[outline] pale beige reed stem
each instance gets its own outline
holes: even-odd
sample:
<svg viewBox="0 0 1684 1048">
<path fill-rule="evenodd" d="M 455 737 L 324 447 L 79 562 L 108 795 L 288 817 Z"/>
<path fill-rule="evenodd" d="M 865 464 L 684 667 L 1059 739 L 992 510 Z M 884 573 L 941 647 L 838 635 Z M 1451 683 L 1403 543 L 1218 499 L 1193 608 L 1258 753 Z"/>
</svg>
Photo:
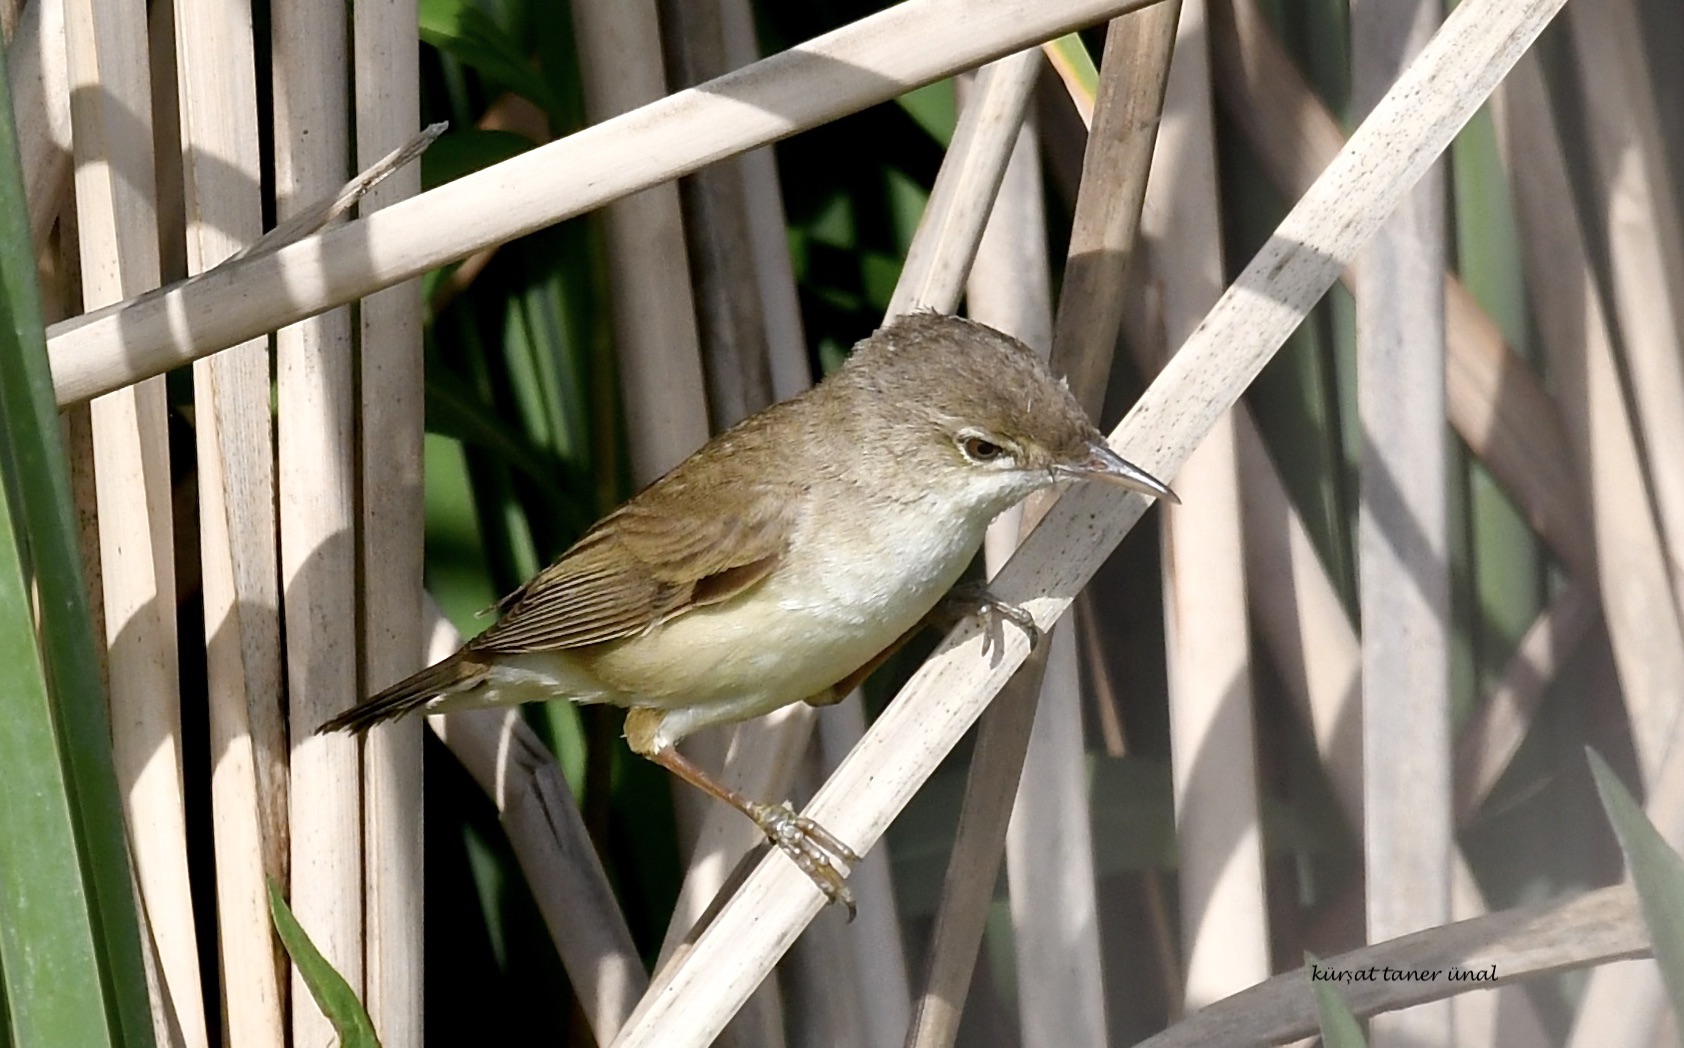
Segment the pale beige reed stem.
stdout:
<svg viewBox="0 0 1684 1048">
<path fill-rule="evenodd" d="M 977 105 L 967 107 L 920 224 L 889 310 L 893 317 L 897 301 L 909 308 L 954 309 L 994 194 L 999 186 L 1027 102 L 1029 89 L 1040 66 L 1039 54 L 1031 52 L 995 63 L 977 90 Z M 976 936 L 970 935 L 971 946 L 955 958 L 967 982 Z M 1005 810 L 999 814 L 1003 833 Z M 959 864 L 971 876 L 968 864 Z"/>
<path fill-rule="evenodd" d="M 1179 17 L 1180 0 L 1167 1 L 1112 20 L 1107 33 L 1092 132 L 1088 137 L 1083 160 L 1083 184 L 1078 187 L 1063 283 L 1056 315 L 1052 365 L 1056 373 L 1064 375 L 1091 417 L 1099 414 L 1110 375 L 1117 333 L 1126 318 L 1125 297 L 1116 290 L 1125 284 L 1134 250 Z"/>
<path fill-rule="evenodd" d="M 1237 452 L 1233 416 L 1221 417 L 1180 471 L 1175 485 L 1185 504 L 1165 507 L 1162 534 L 1167 672 L 1179 864 L 1185 1008 L 1192 1011 L 1266 978 L 1270 969 L 1256 761 Z M 1184 0 L 1142 218 L 1153 279 L 1161 288 L 1165 334 L 1170 345 L 1182 344 L 1222 292 L 1224 275 L 1205 8 L 1202 0 Z"/>
<path fill-rule="evenodd" d="M 61 405 L 82 400 L 352 299 L 688 172 L 717 159 L 775 141 L 941 77 L 1142 5 L 1146 0 L 977 0 L 965 7 L 965 33 L 953 33 L 950 0 L 910 0 L 689 91 L 683 91 L 443 186 L 370 217 L 138 302 L 53 327 L 48 347 Z"/>
<path fill-rule="evenodd" d="M 845 927 L 845 937 L 857 976 L 856 991 L 862 1003 L 865 1043 L 873 1048 L 891 1048 L 902 1043 L 912 1014 L 911 991 L 900 914 L 896 902 L 888 850 L 881 847 L 862 857 L 862 862 L 852 871 L 848 883 L 862 906 L 855 921 Z M 858 691 L 818 720 L 818 778 L 820 782 L 839 766 L 866 732 L 862 697 Z"/>
<path fill-rule="evenodd" d="M 1433 971 L 1495 969 L 1496 986 L 1511 986 L 1536 977 L 1649 954 L 1650 944 L 1633 889 L 1624 884 L 1563 900 L 1552 900 L 1414 934 L 1314 962 L 1326 968 L 1349 971 L 1388 966 L 1398 969 Z M 1319 1014 L 1306 969 L 1299 967 L 1207 1009 L 1138 1044 L 1137 1048 L 1226 1048 L 1281 1043 L 1319 1031 Z M 1467 993 L 1468 984 L 1443 977 L 1430 981 L 1382 981 L 1339 984 L 1340 995 L 1359 1017 Z"/>
<path fill-rule="evenodd" d="M 801 942 L 812 944 L 813 966 L 830 1001 L 841 997 L 840 1008 L 857 1001 L 852 1013 L 864 1044 L 872 1048 L 889 1048 L 898 1041 L 910 1010 L 902 931 L 890 880 L 887 854 L 881 851 L 865 859 L 849 880 L 862 909 L 854 922 L 829 921 L 829 935 L 807 935 Z M 774 399 L 784 399 L 810 386 L 812 378 L 787 239 L 783 203 L 773 150 L 764 146 L 741 155 L 749 243 L 767 347 L 769 376 Z M 749 0 L 720 0 L 720 26 L 729 68 L 745 67 L 760 57 Z M 856 694 L 820 717 L 809 759 L 814 769 L 833 765 L 826 756 L 839 737 L 858 738 L 865 731 L 860 699 Z M 845 1016 L 825 1024 L 839 1045 L 846 1043 Z M 836 957 L 846 957 L 852 978 L 839 974 Z"/>
<path fill-rule="evenodd" d="M 773 401 L 759 262 L 751 248 L 750 200 L 744 178 L 746 157 L 734 157 L 695 172 L 679 186 L 662 186 L 610 207 L 610 213 L 651 195 L 672 192 L 672 205 L 683 204 L 682 226 L 675 211 L 671 222 L 691 263 L 686 268 L 680 256 L 665 260 L 686 283 L 684 304 L 695 309 L 690 321 L 693 363 L 679 355 L 680 345 L 651 347 L 667 356 L 670 366 L 696 371 L 683 389 L 685 413 L 700 411 L 715 431 L 726 428 Z M 765 842 L 765 835 L 735 811 L 675 782 L 674 794 L 681 816 L 681 837 L 689 853 L 688 866 L 656 966 L 665 965 L 718 896 L 742 857 Z M 684 748 L 744 796 L 777 800 L 787 797 L 811 733 L 811 708 L 791 708 L 765 721 L 706 732 Z M 682 88 L 728 72 L 723 5 L 715 0 L 662 5 L 669 69 Z M 776 1042 L 774 1010 L 763 993 L 756 1001 L 757 1018 L 740 1021 L 730 1032 L 739 1044 Z M 627 397 L 656 398 L 681 393 L 651 381 Z M 646 35 L 655 37 L 654 4 L 648 4 Z M 624 308 L 645 309 L 642 290 Z"/>
<path fill-rule="evenodd" d="M 1096 933 L 1090 836 L 1080 832 L 1088 817 L 1080 725 L 1080 695 L 1069 688 L 1056 689 L 1048 702 L 1036 703 L 1042 678 L 1023 675 L 982 722 L 967 779 L 959 832 L 948 865 L 915 1021 L 906 1043 L 922 1048 L 953 1044 L 989 915 L 1003 850 L 1013 882 L 1012 907 L 1020 1001 L 1030 1002 L 1021 1018 L 1025 1032 L 1054 1023 L 1080 1032 L 1083 1044 L 1094 1027 L 1103 1033 L 1104 1017 L 1096 942 L 1084 942 L 1086 931 Z M 1024 341 L 1045 357 L 1053 340 L 1051 292 L 1035 133 L 1027 123 L 1015 133 L 1008 163 L 972 265 L 966 293 L 969 315 Z M 990 525 L 984 562 L 991 573 L 1010 556 L 1019 535 L 1022 513 L 1012 510 Z M 1074 649 L 1049 638 L 1047 657 L 1073 666 Z M 1068 930 L 1074 937 L 1055 958 L 1044 951 L 1048 942 Z M 1026 758 L 1039 738 L 1039 779 L 1026 774 Z M 980 80 L 964 99 L 965 108 L 986 104 Z M 1024 855 L 1030 845 L 1053 850 L 1048 854 Z M 1025 810 L 1038 821 L 1027 827 Z M 1055 990 L 1048 977 L 1064 982 Z"/>
<path fill-rule="evenodd" d="M 281 553 L 291 731 L 290 844 L 290 906 L 325 957 L 360 996 L 364 987 L 363 867 L 360 740 L 341 733 L 316 735 L 316 727 L 359 697 L 357 676 L 355 459 L 350 315 L 340 308 L 276 333 Z M 277 213 L 282 219 L 343 185 L 350 172 L 347 12 L 342 4 L 321 0 L 277 5 L 271 13 Z M 292 982 L 293 1041 L 299 1045 L 326 1044 L 334 1034 L 295 970 Z"/>
<path fill-rule="evenodd" d="M 1446 393 L 1449 422 L 1510 496 L 1530 524 L 1575 575 L 1587 570 L 1592 558 L 1587 511 L 1556 405 L 1524 361 L 1505 345 L 1498 327 L 1457 280 L 1445 277 Z M 1339 124 L 1316 97 L 1272 33 L 1255 0 L 1211 0 L 1212 39 L 1217 59 L 1213 67 L 1225 109 L 1235 118 L 1272 179 L 1288 197 L 1300 197 L 1345 143 Z M 1343 282 L 1354 287 L 1355 272 L 1348 269 Z"/>
<path fill-rule="evenodd" d="M 1042 64 L 1037 52 L 1026 52 L 1000 60 L 981 71 L 966 94 L 964 107 L 890 302 L 887 318 L 918 309 L 954 311 L 1019 133 L 1033 82 Z M 950 1044 L 968 983 L 999 862 L 1012 783 L 993 773 L 987 756 L 1026 740 L 1030 710 L 1011 723 L 1022 730 L 983 733 L 967 785 L 967 798 L 984 795 L 984 814 L 962 817 L 931 940 L 924 984 L 914 1001 L 905 1043 L 916 1046 Z M 1021 755 L 998 761 L 1014 771 L 1021 763 Z"/>
<path fill-rule="evenodd" d="M 1495 102 L 1522 220 L 1524 256 L 1540 333 L 1558 390 L 1577 468 L 1588 492 L 1595 553 L 1595 578 L 1619 676 L 1620 689 L 1635 728 L 1654 719 L 1640 711 L 1662 709 L 1676 700 L 1677 681 L 1684 679 L 1684 630 L 1670 592 L 1666 542 L 1652 512 L 1637 427 L 1613 342 L 1611 317 L 1590 263 L 1590 249 L 1574 209 L 1563 144 L 1551 114 L 1542 71 L 1531 61 L 1523 62 Z"/>
<path fill-rule="evenodd" d="M 1290 501 L 1280 475 L 1265 448 L 1262 436 L 1246 404 L 1236 409 L 1236 438 L 1239 451 L 1244 539 L 1254 624 L 1282 683 L 1311 728 L 1317 751 L 1347 823 L 1360 835 L 1362 829 L 1361 658 L 1355 634 L 1337 590 L 1328 575 L 1300 514 Z"/>
<path fill-rule="evenodd" d="M 1002 696 L 979 727 L 966 778 L 964 800 L 942 886 L 936 924 L 930 936 L 925 976 L 915 998 L 912 1021 L 906 1033 L 905 1048 L 945 1048 L 955 1042 L 997 876 L 1000 856 L 1035 713 L 1036 692 L 1014 684 L 1013 692 Z M 1030 682 L 1039 682 L 1048 652 L 1041 646 L 1024 663 Z"/>
<path fill-rule="evenodd" d="M 708 439 L 708 425 L 698 338 L 676 186 L 662 184 L 611 203 L 604 212 L 615 337 L 635 485 L 647 484 L 687 456 Z M 667 95 L 667 86 L 659 63 L 660 41 L 653 0 L 586 0 L 572 6 L 588 117 L 598 127 Z"/>
<path fill-rule="evenodd" d="M 1105 1044 L 1106 1023 L 1086 755 L 1083 733 L 1083 700 L 1074 632 L 1067 621 L 1050 635 L 1047 667 L 1007 827 L 1005 849 L 1016 960 L 1020 1035 L 1026 1048 Z M 1038 139 L 1032 120 L 1019 133 L 966 287 L 969 316 L 1014 335 L 1040 351 L 1052 352 L 1054 318 Z M 1022 514 L 1013 512 L 992 524 L 985 550 L 986 567 L 996 571 L 1016 545 Z"/>
<path fill-rule="evenodd" d="M 710 434 L 705 382 L 677 185 L 662 183 L 613 201 L 603 212 L 614 335 L 634 488 L 653 481 L 704 443 Z M 588 0 L 572 7 L 588 119 L 599 126 L 665 97 L 668 89 L 660 61 L 661 39 L 654 0 Z M 674 799 L 683 853 L 691 852 L 709 801 L 675 782 Z M 724 732 L 703 732 L 684 747 L 693 758 L 716 770 L 724 750 Z"/>
<path fill-rule="evenodd" d="M 1637 6 L 1627 0 L 1585 0 L 1571 8 L 1568 23 L 1578 66 L 1589 159 L 1595 171 L 1596 228 L 1608 239 L 1595 247 L 1598 266 L 1606 265 L 1607 308 L 1619 363 L 1630 378 L 1626 388 L 1644 467 L 1644 477 L 1666 555 L 1665 564 L 1676 616 L 1684 611 L 1684 472 L 1676 467 L 1684 458 L 1684 226 L 1667 166 L 1669 148 L 1655 101 L 1656 87 L 1645 56 L 1644 30 Z M 1667 690 L 1627 692 L 1626 698 L 1646 782 L 1653 781 L 1671 745 L 1684 697 L 1674 676 Z"/>
<path fill-rule="evenodd" d="M 774 400 L 787 399 L 813 382 L 788 245 L 782 194 L 773 149 L 765 147 L 742 153 L 740 171 L 744 184 L 750 252 L 757 281 L 768 354 L 768 368 Z M 728 69 L 749 66 L 761 57 L 750 0 L 718 0 L 720 25 Z"/>
<path fill-rule="evenodd" d="M 756 272 L 758 261 L 751 247 L 750 201 L 745 178 L 746 154 L 705 166 L 678 183 L 708 398 L 709 417 L 715 430 L 723 430 L 773 402 L 762 284 Z M 737 64 L 728 61 L 722 0 L 670 0 L 660 5 L 667 69 L 675 87 L 689 87 L 730 71 Z"/>
<path fill-rule="evenodd" d="M 152 1002 L 154 1025 L 164 1041 L 194 1048 L 208 1043 L 188 868 L 180 742 L 180 701 L 167 408 L 162 378 L 97 399 L 91 409 L 114 761 L 125 810 L 143 924 L 148 927 L 156 980 Z M 105 12 L 86 0 L 69 0 L 64 11 L 76 159 L 75 187 L 84 305 L 96 308 L 157 286 L 159 274 L 145 12 L 137 7 Z"/>
<path fill-rule="evenodd" d="M 954 1040 L 971 975 L 1034 724 L 1046 661 L 1056 653 L 1050 646 L 1018 674 L 996 704 L 982 718 L 929 953 L 925 980 L 907 1039 L 910 1045 L 945 1045 Z M 1108 27 L 1100 132 L 1091 138 L 1066 281 L 1079 271 L 1101 283 L 1106 272 L 1120 279 L 1139 214 L 1139 203 L 1158 112 L 1176 7 L 1162 4 L 1116 20 Z M 1093 413 L 1101 399 L 1118 320 L 1108 298 L 1095 297 L 1062 302 L 1051 349 L 1055 371 L 1069 375 L 1077 399 Z M 1044 506 L 1033 500 L 1030 507 L 999 524 L 990 542 L 997 554 L 1016 546 L 1025 518 L 1037 519 Z M 1096 1013 L 1090 1008 L 1069 1016 L 1081 1036 L 1091 1038 Z M 1080 997 L 1091 994 L 1093 970 L 1072 991 Z M 1111 324 L 1110 336 L 1092 331 L 1092 325 Z M 1091 249 L 1094 257 L 1075 258 L 1079 245 Z M 1131 115 L 1149 109 L 1147 120 L 1134 122 Z M 1081 876 L 1079 856 L 1071 876 Z M 1111 202 L 1113 180 L 1119 199 Z M 1103 1011 L 1097 1015 L 1103 1036 Z M 1083 354 L 1097 354 L 1100 364 Z"/>
<path fill-rule="evenodd" d="M 634 486 L 641 487 L 666 472 L 705 442 L 709 435 L 707 392 L 677 185 L 661 183 L 612 202 L 604 211 L 613 326 Z M 661 38 L 654 0 L 587 0 L 572 7 L 588 118 L 599 125 L 668 95 L 661 59 Z M 668 935 L 669 943 L 690 927 L 722 885 L 728 866 L 728 841 L 745 842 L 745 829 L 720 826 L 716 803 L 687 785 L 673 781 L 673 796 L 682 852 L 691 856 L 691 869 Z M 692 759 L 717 772 L 722 766 L 732 732 L 719 730 L 700 732 L 683 747 Z M 750 1044 L 763 1043 L 776 1024 L 762 1019 L 742 1024 L 737 1031 Z M 716 826 L 705 854 L 697 851 L 710 817 Z M 757 1007 L 763 1012 L 774 1003 L 762 996 Z"/>
<path fill-rule="evenodd" d="M 1596 571 L 1588 507 L 1555 401 L 1501 338 L 1498 328 L 1456 280 L 1446 278 L 1447 386 L 1450 419 L 1464 440 L 1500 480 L 1575 579 L 1594 578 Z M 1308 694 L 1319 750 L 1342 800 L 1360 796 L 1361 746 L 1339 741 L 1358 737 L 1361 717 L 1356 702 L 1356 648 L 1336 640 L 1351 633 L 1349 624 L 1296 516 L 1287 509 L 1271 466 L 1269 473 L 1248 467 L 1248 544 L 1281 551 L 1279 556 L 1259 555 L 1252 564 L 1257 594 L 1293 593 L 1298 600 L 1285 614 L 1276 609 L 1257 616 L 1278 668 L 1297 694 Z M 1344 137 L 1267 28 L 1252 0 L 1226 0 L 1213 4 L 1213 34 L 1222 98 L 1284 191 L 1300 194 L 1339 149 Z M 1570 645 L 1573 631 L 1588 628 L 1580 616 L 1557 616 L 1546 610 L 1529 634 L 1459 748 L 1467 762 L 1480 762 L 1487 782 L 1507 761 L 1518 738 L 1511 719 L 1499 739 L 1485 730 L 1506 710 L 1529 703 L 1548 681 L 1549 671 L 1532 666 L 1541 646 Z M 1345 804 L 1346 816 L 1361 830 L 1361 807 Z M 1278 524 L 1289 527 L 1290 537 L 1270 534 Z M 1488 743 L 1494 748 L 1477 757 L 1473 750 Z M 1335 653 L 1350 650 L 1350 662 Z M 1242 451 L 1255 442 L 1242 439 Z"/>
<path fill-rule="evenodd" d="M 1016 145 L 1034 82 L 1044 64 L 1039 51 L 1027 51 L 984 67 L 964 93 L 960 118 L 890 302 L 888 316 L 921 309 L 955 310 Z M 998 871 L 1013 794 L 1034 712 L 1033 698 L 1004 711 L 980 731 L 966 785 L 965 804 L 944 880 L 921 985 L 916 994 L 904 1042 L 911 1048 L 938 1048 L 954 1041 Z"/>
<path fill-rule="evenodd" d="M 1240 404 L 1235 412 L 1243 485 L 1246 555 L 1252 602 L 1261 637 L 1296 709 L 1306 717 L 1333 785 L 1335 797 L 1349 824 L 1360 832 L 1363 822 L 1359 691 L 1361 654 L 1358 638 L 1296 510 L 1292 506 L 1249 412 Z M 1478 1034 L 1503 1018 L 1517 1022 L 1537 1022 L 1530 998 L 1523 991 L 1504 989 L 1506 1012 L 1491 995 L 1468 995 L 1455 998 L 1457 1043 L 1486 1043 Z M 1554 665 L 1538 657 L 1536 635 L 1551 626 L 1547 612 L 1516 654 L 1487 701 L 1486 708 L 1526 701 L 1522 691 L 1535 695 L 1553 678 Z M 1453 872 L 1454 918 L 1461 920 L 1484 914 L 1486 907 L 1465 861 L 1457 855 Z M 1493 777 L 1507 766 L 1513 747 L 1474 745 L 1475 758 Z"/>
<path fill-rule="evenodd" d="M 1117 447 L 1147 469 L 1169 477 L 1413 184 L 1561 5 L 1562 0 L 1464 0 L 1324 175 L 1292 212 L 1113 436 Z M 855 847 L 868 847 L 1028 653 L 1026 640 L 1007 630 L 984 656 L 980 629 L 962 625 L 916 675 L 806 811 Z M 779 856 L 760 864 L 672 979 L 650 993 L 616 1043 L 679 1045 L 706 1043 L 822 903 L 818 892 L 798 869 Z M 1144 500 L 1088 487 L 1066 493 L 995 581 L 996 595 L 1022 606 L 1047 627 L 1144 510 Z"/>
<path fill-rule="evenodd" d="M 1448 539 L 1448 446 L 1445 419 L 1443 295 L 1445 268 L 1444 175 L 1441 167 L 1428 172 L 1366 249 L 1357 276 L 1357 397 L 1362 450 L 1357 530 L 1363 690 L 1364 844 L 1367 926 L 1371 942 L 1448 922 L 1451 913 L 1450 618 Z M 1359 4 L 1352 12 L 1353 106 L 1365 113 L 1428 40 L 1440 19 L 1437 3 Z M 1381 1048 L 1417 1043 L 1450 1043 L 1453 1027 L 1449 1006 L 1440 1005 L 1391 1016 L 1372 1025 L 1372 1037 Z"/>
<path fill-rule="evenodd" d="M 7 65 L 21 170 L 24 176 L 32 243 L 41 251 L 64 202 L 70 185 L 72 156 L 70 87 L 67 59 L 64 0 L 37 0 L 25 5 L 7 50 Z"/>
<path fill-rule="evenodd" d="M 258 1048 L 282 1048 L 287 1043 L 282 957 L 270 926 L 265 878 L 286 882 L 287 774 L 280 650 L 279 589 L 268 339 L 255 339 L 194 363 L 195 434 L 199 472 L 200 537 L 210 729 L 219 951 L 225 1040 Z M 262 209 L 254 55 L 249 8 L 204 0 L 175 0 L 175 23 L 188 271 L 197 273 L 225 259 L 261 235 Z"/>
<path fill-rule="evenodd" d="M 1591 264 L 1589 247 L 1575 210 L 1563 145 L 1554 121 L 1542 72 L 1534 60 L 1521 63 L 1495 105 L 1522 222 L 1524 257 L 1543 343 L 1557 383 L 1579 465 L 1592 496 L 1601 595 L 1620 679 L 1636 736 L 1642 719 L 1635 707 L 1646 699 L 1665 703 L 1684 670 L 1680 631 L 1666 574 L 1664 544 L 1657 521 L 1646 509 L 1649 496 L 1628 395 L 1614 349 L 1611 314 Z M 1605 969 L 1592 975 L 1574 1024 L 1573 1045 L 1648 1045 L 1664 996 L 1654 966 L 1646 964 Z M 1650 783 L 1651 815 L 1661 832 L 1676 841 L 1676 816 L 1661 807 L 1677 801 L 1663 794 L 1663 778 Z M 1676 746 L 1663 768 L 1678 766 Z"/>
<path fill-rule="evenodd" d="M 515 854 L 568 975 L 584 1017 L 599 1045 L 611 1041 L 648 985 L 647 976 L 599 858 L 558 764 L 515 708 L 430 715 L 426 723 L 460 761 L 497 808 Z M 441 660 L 461 647 L 461 637 L 429 599 L 426 603 L 429 636 L 428 661 Z M 450 1007 L 472 1007 L 472 1002 L 451 1002 Z"/>
<path fill-rule="evenodd" d="M 412 279 L 364 299 L 359 310 L 358 365 L 360 372 L 360 586 L 362 634 L 361 694 L 372 694 L 422 668 L 424 650 L 422 625 L 424 368 L 422 358 L 422 303 L 420 282 Z M 384 1048 L 419 1048 L 423 1043 L 423 899 L 422 722 L 416 717 L 371 727 L 363 745 L 363 804 L 366 984 L 364 1002 Z M 365 169 L 411 138 L 420 121 L 419 15 L 416 0 L 364 1 L 352 7 L 356 169 Z M 421 192 L 419 164 L 409 164 L 390 174 L 364 196 L 359 207 L 364 215 Z"/>
<path fill-rule="evenodd" d="M 991 210 L 1027 108 L 1030 92 L 1044 64 L 1040 51 L 1030 49 L 980 69 L 967 99 L 965 117 L 957 125 L 947 154 L 953 161 L 942 164 L 909 250 L 886 313 L 887 319 L 918 310 L 953 311 Z"/>
</svg>

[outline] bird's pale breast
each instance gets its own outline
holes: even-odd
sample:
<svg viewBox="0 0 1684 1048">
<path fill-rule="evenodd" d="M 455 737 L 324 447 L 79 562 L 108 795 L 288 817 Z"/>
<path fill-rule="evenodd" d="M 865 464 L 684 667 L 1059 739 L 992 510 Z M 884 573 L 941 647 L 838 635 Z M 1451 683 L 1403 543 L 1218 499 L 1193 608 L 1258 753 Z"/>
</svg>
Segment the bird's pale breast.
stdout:
<svg viewBox="0 0 1684 1048">
<path fill-rule="evenodd" d="M 809 515 L 791 545 L 807 555 L 790 557 L 760 584 L 733 599 L 684 614 L 638 637 L 604 648 L 590 658 L 592 673 L 620 694 L 609 700 L 624 705 L 675 706 L 731 704 L 741 717 L 767 711 L 824 692 L 879 654 L 919 622 L 952 586 L 976 552 L 986 523 L 936 511 L 909 513 L 898 507 L 878 514 L 848 514 L 846 521 Z"/>
</svg>

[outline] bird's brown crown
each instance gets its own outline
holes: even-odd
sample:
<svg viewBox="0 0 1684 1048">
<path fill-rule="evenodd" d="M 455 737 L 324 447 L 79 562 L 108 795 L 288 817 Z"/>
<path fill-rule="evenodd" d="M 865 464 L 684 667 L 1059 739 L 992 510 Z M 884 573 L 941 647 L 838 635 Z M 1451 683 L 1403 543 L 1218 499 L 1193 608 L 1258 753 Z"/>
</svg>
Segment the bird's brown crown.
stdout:
<svg viewBox="0 0 1684 1048">
<path fill-rule="evenodd" d="M 830 384 L 869 391 L 869 399 L 907 414 L 895 423 L 933 426 L 952 436 L 970 429 L 1011 442 L 1020 467 L 1037 470 L 1086 457 L 1089 442 L 1101 436 L 1067 388 L 1022 342 L 971 320 L 923 311 L 902 316 L 858 344 L 844 367 L 831 377 Z"/>
</svg>

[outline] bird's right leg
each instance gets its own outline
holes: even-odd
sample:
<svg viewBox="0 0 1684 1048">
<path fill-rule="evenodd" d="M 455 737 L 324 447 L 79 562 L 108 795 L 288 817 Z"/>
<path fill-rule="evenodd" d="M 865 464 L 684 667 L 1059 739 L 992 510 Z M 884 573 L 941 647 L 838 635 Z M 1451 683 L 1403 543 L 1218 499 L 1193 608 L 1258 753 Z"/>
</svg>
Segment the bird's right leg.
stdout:
<svg viewBox="0 0 1684 1048">
<path fill-rule="evenodd" d="M 998 622 L 1009 622 L 1024 633 L 1032 649 L 1038 646 L 1042 636 L 1041 631 L 1031 615 L 1021 607 L 1007 603 L 994 596 L 984 581 L 958 583 L 932 610 L 926 620 L 936 624 L 944 623 L 949 628 L 963 618 L 974 615 L 980 619 L 984 627 L 984 653 L 993 641 L 994 635 L 991 627 Z"/>
<path fill-rule="evenodd" d="M 684 781 L 741 811 L 809 876 L 829 901 L 844 904 L 851 920 L 855 912 L 854 899 L 845 882 L 846 874 L 839 863 L 850 869 L 861 861 L 859 854 L 816 821 L 796 813 L 789 804 L 764 804 L 750 799 L 721 782 L 679 752 L 672 743 L 663 739 L 659 730 L 666 710 L 638 707 L 627 713 L 625 733 L 630 749 L 664 767 Z"/>
</svg>

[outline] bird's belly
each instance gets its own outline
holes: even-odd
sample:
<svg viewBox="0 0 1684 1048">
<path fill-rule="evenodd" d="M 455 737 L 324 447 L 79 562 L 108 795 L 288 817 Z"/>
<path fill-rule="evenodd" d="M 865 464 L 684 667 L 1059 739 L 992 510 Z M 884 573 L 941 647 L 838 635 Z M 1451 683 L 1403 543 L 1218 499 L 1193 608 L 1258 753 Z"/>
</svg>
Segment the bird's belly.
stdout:
<svg viewBox="0 0 1684 1048">
<path fill-rule="evenodd" d="M 749 716 L 824 693 L 885 650 L 922 619 L 958 578 L 976 550 L 965 535 L 932 529 L 933 536 L 912 536 L 904 546 L 885 550 L 838 549 L 832 554 L 810 559 L 804 570 L 779 571 L 738 598 L 686 613 L 638 637 L 607 646 L 592 657 L 592 669 L 599 678 L 632 699 L 612 699 L 623 704 L 667 707 L 729 703 Z"/>
</svg>

